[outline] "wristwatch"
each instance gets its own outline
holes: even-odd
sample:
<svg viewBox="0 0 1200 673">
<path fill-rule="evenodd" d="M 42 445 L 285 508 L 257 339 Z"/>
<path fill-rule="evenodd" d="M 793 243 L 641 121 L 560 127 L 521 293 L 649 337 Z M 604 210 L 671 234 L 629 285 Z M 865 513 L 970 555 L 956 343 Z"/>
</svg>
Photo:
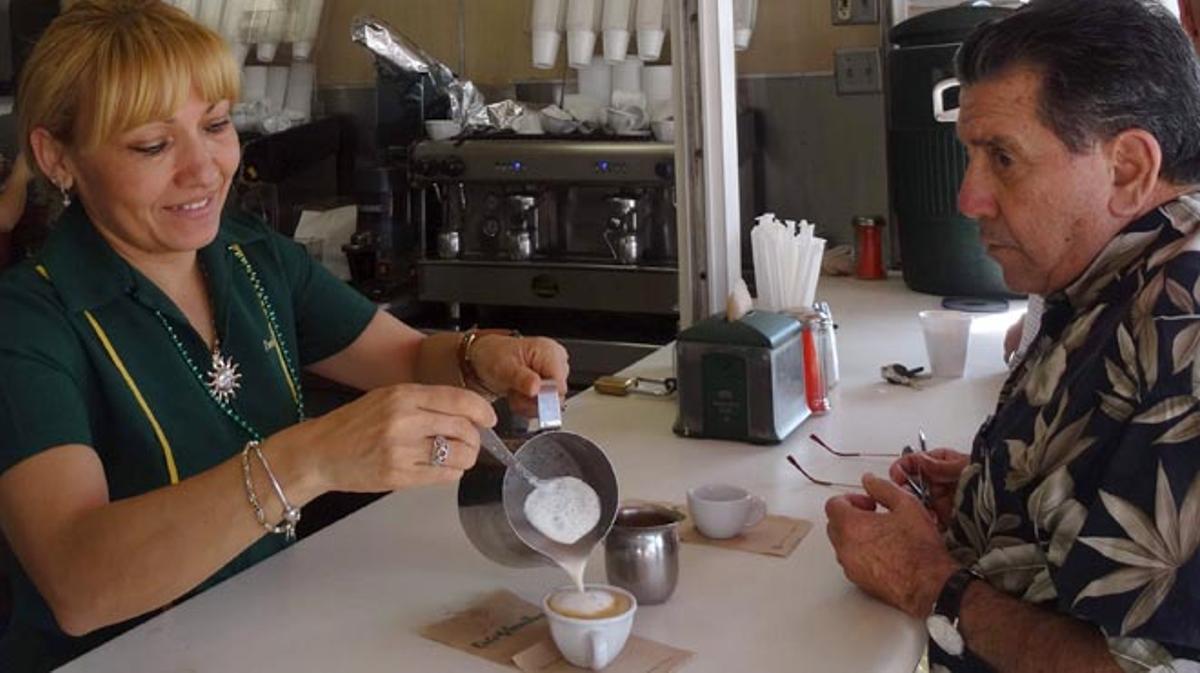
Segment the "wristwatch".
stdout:
<svg viewBox="0 0 1200 673">
<path fill-rule="evenodd" d="M 948 578 L 935 602 L 932 613 L 926 620 L 926 626 L 930 637 L 943 651 L 952 656 L 962 656 L 965 650 L 965 641 L 958 629 L 959 616 L 962 598 L 971 581 L 984 579 L 980 573 L 970 568 L 961 568 Z"/>
<path fill-rule="evenodd" d="M 515 330 L 499 329 L 484 329 L 472 328 L 463 334 L 456 351 L 456 357 L 459 367 L 460 385 L 477 393 L 489 402 L 494 402 L 503 395 L 490 389 L 483 381 L 476 371 L 472 357 L 472 348 L 476 340 L 480 337 L 488 335 L 499 335 L 519 338 L 521 334 Z"/>
</svg>

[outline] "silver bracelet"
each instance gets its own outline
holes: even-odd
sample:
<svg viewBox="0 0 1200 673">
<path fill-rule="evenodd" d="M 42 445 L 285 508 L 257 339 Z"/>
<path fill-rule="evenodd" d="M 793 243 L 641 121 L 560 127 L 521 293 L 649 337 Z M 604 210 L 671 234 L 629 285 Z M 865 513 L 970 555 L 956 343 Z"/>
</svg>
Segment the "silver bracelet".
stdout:
<svg viewBox="0 0 1200 673">
<path fill-rule="evenodd" d="M 289 542 L 296 539 L 296 526 L 301 518 L 301 511 L 290 504 L 261 449 L 258 440 L 250 440 L 244 446 L 241 457 L 244 481 L 247 497 L 254 511 L 257 521 L 270 533 L 283 534 Z M 276 526 L 267 522 L 266 515 L 260 503 L 254 488 L 250 460 L 251 450 L 264 469 L 275 492 L 283 507 L 283 521 Z"/>
</svg>

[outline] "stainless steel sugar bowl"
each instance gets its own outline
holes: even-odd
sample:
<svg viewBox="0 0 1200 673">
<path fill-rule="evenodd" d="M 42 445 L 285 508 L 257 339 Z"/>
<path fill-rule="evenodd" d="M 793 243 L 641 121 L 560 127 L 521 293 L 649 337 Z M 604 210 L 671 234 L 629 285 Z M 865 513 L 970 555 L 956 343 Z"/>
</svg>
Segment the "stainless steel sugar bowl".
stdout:
<svg viewBox="0 0 1200 673">
<path fill-rule="evenodd" d="M 686 516 L 680 512 L 656 504 L 629 504 L 618 509 L 615 522 L 605 541 L 606 570 L 609 583 L 627 590 L 634 594 L 640 605 L 664 603 L 673 594 L 678 578 L 678 552 L 679 542 L 678 525 Z"/>
</svg>

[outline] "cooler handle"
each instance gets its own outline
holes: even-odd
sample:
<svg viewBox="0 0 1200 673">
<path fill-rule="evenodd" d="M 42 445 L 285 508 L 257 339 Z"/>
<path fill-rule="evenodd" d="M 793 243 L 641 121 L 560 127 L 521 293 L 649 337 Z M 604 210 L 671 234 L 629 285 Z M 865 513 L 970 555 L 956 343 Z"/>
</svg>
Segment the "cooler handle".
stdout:
<svg viewBox="0 0 1200 673">
<path fill-rule="evenodd" d="M 933 89 L 933 107 L 934 117 L 938 122 L 949 123 L 954 123 L 958 121 L 959 113 L 959 107 L 947 110 L 945 106 L 945 93 L 951 89 L 961 87 L 960 81 L 956 78 L 947 78 L 937 83 Z"/>
</svg>

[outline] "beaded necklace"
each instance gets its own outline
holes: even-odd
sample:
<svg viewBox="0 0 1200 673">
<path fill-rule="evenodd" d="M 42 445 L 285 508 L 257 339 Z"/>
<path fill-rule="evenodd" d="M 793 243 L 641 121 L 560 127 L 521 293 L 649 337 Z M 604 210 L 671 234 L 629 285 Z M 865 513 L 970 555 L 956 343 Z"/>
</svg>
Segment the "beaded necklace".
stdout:
<svg viewBox="0 0 1200 673">
<path fill-rule="evenodd" d="M 253 267 L 238 245 L 234 244 L 228 248 L 239 261 L 253 288 L 267 323 L 275 349 L 279 357 L 280 365 L 296 406 L 297 421 L 305 420 L 302 391 L 297 383 L 299 379 L 296 368 L 284 342 L 280 336 L 282 334 L 275 311 Z M 165 329 L 177 351 L 192 372 L 195 380 L 205 391 L 210 400 L 254 440 L 261 441 L 263 437 L 230 403 L 230 396 L 208 382 L 183 345 L 176 332 L 161 311 L 155 310 L 156 316 Z M 219 356 L 214 348 L 214 361 Z M 220 368 L 214 368 L 217 375 L 221 373 Z"/>
</svg>

